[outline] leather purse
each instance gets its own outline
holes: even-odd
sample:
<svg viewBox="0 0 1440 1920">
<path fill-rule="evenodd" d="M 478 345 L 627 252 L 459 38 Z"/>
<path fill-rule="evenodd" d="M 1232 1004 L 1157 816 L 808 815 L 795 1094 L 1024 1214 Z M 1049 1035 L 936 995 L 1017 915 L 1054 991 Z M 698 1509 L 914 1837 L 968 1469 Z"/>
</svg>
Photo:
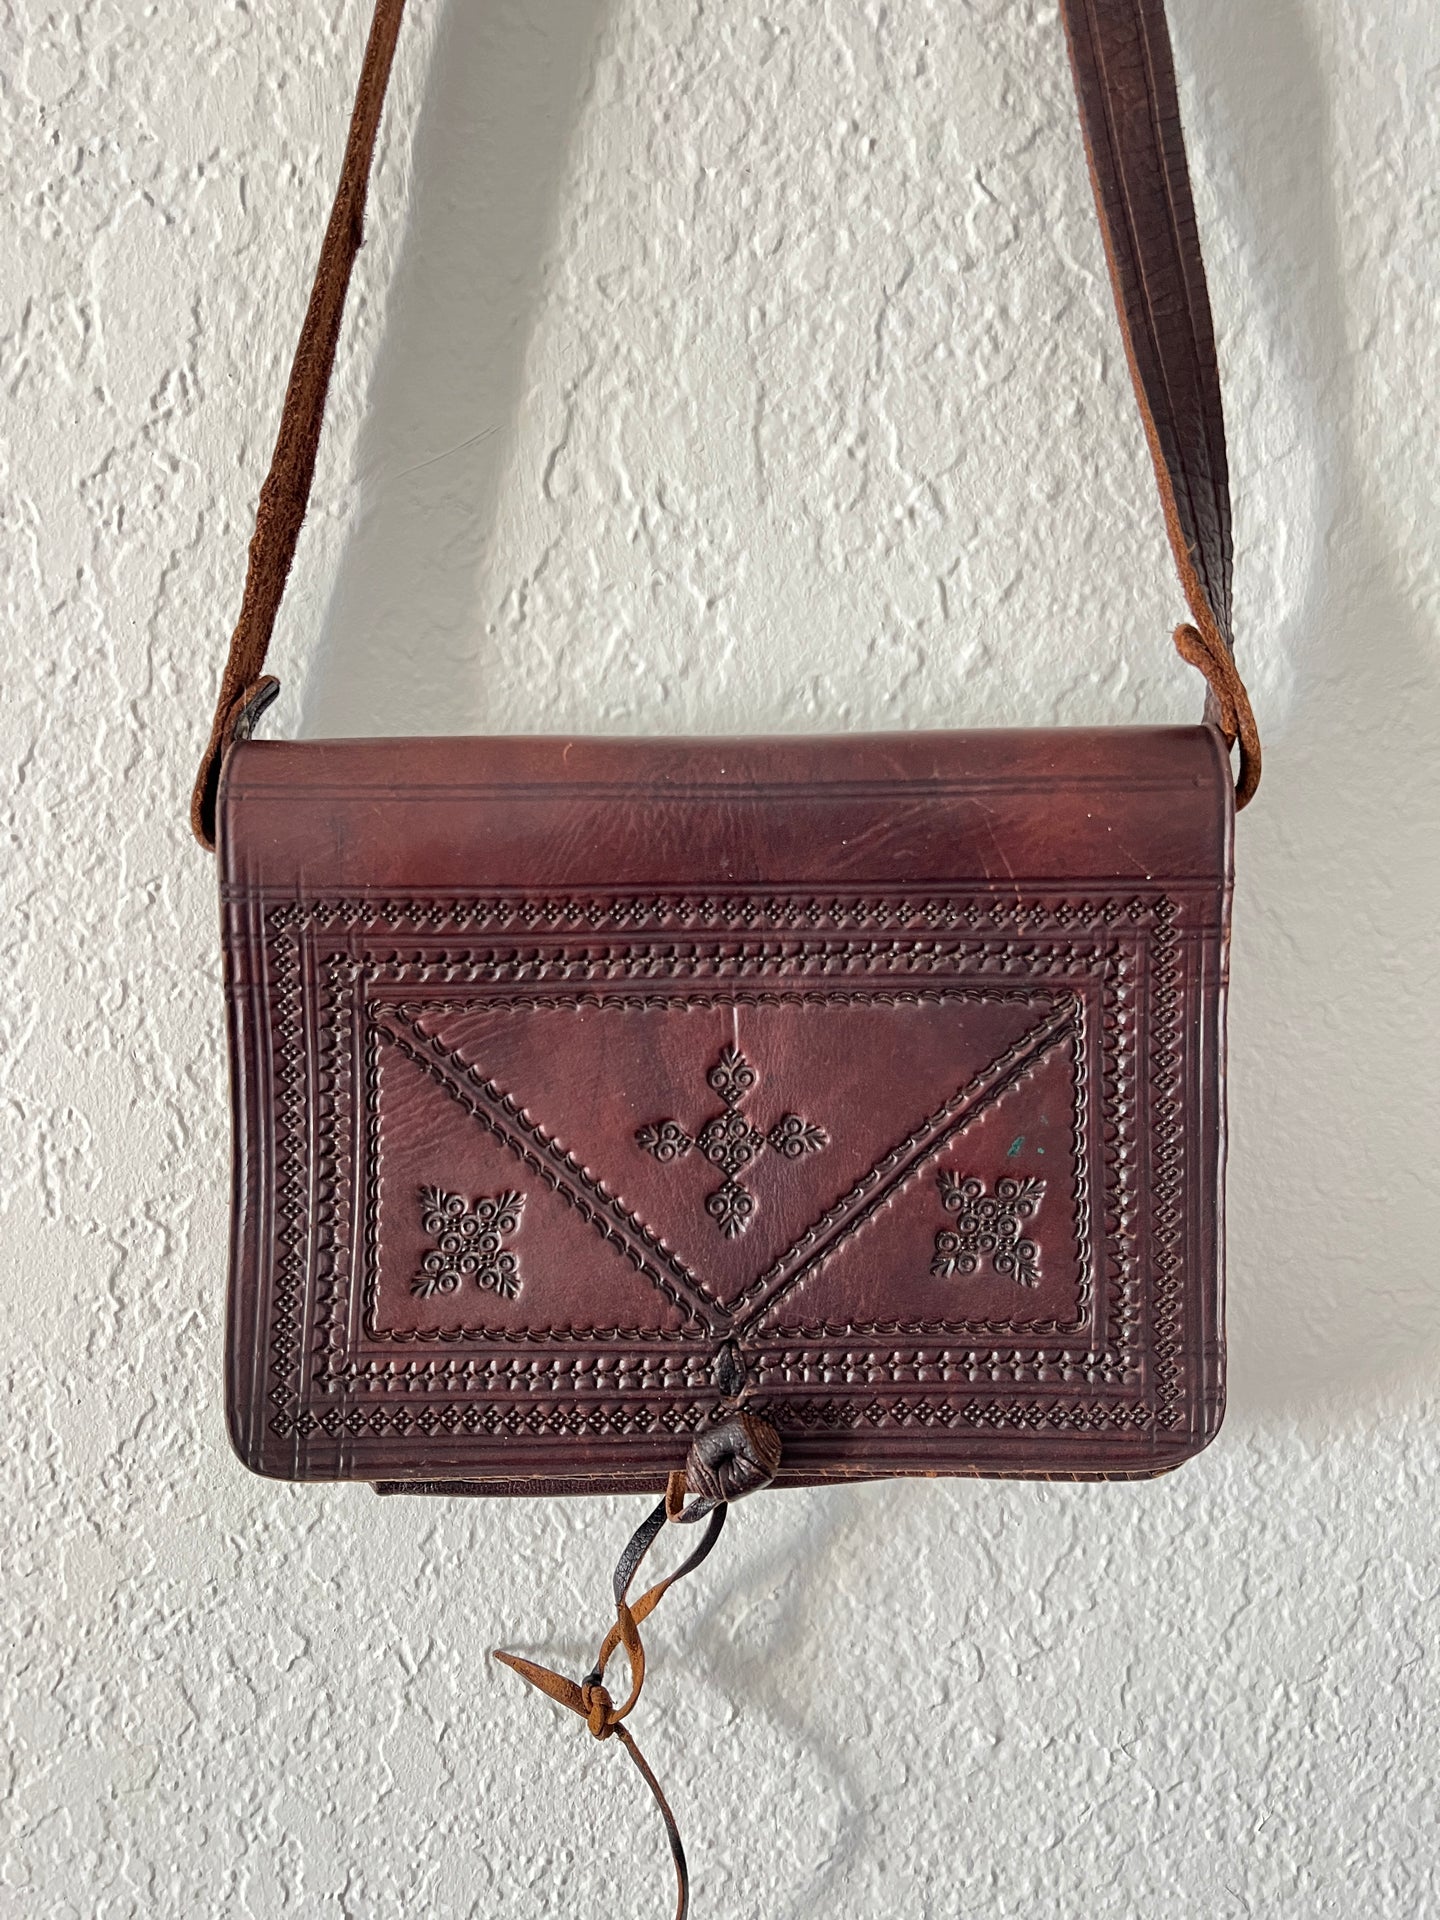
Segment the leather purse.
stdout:
<svg viewBox="0 0 1440 1920">
<path fill-rule="evenodd" d="M 1117 309 L 1190 619 L 1175 639 L 1211 687 L 1201 726 L 726 740 L 503 738 L 266 742 L 249 737 L 275 686 L 262 664 L 303 517 L 402 0 L 378 0 L 332 215 L 260 505 L 243 601 L 193 807 L 198 838 L 218 849 L 235 1133 L 227 1404 L 239 1457 L 262 1474 L 504 1494 L 660 1489 L 698 1436 L 741 1403 L 779 1432 L 781 1483 L 915 1473 L 1137 1478 L 1172 1468 L 1215 1435 L 1223 1408 L 1224 1017 L 1234 809 L 1256 789 L 1260 745 L 1231 653 L 1229 489 L 1213 336 L 1160 0 L 1067 0 L 1062 8 Z"/>
<path fill-rule="evenodd" d="M 253 723 L 277 689 L 263 662 L 302 522 L 403 0 L 377 0 L 342 169 L 251 544 L 245 594 L 192 807 L 195 833 L 219 858 L 235 1143 L 228 1351 L 228 1418 L 239 1457 L 257 1472 L 295 1479 L 369 1479 L 383 1491 L 537 1495 L 665 1489 L 615 1570 L 615 1619 L 581 1682 L 506 1653 L 496 1657 L 630 1754 L 662 1810 L 685 1916 L 689 1883 L 676 1821 L 626 1725 L 645 1678 L 639 1627 L 672 1583 L 705 1560 L 734 1500 L 759 1486 L 919 1473 L 1134 1479 L 1170 1470 L 1213 1438 L 1223 1411 L 1224 1020 L 1234 817 L 1260 779 L 1260 743 L 1231 651 L 1230 503 L 1214 343 L 1161 0 L 1061 0 L 1081 119 L 1122 332 L 1189 619 L 1174 640 L 1210 687 L 1200 726 L 727 740 L 491 739 L 255 741 Z M 677 1572 L 630 1600 L 637 1569 L 668 1523 L 705 1519 L 701 1541 Z M 606 1663 L 623 1647 L 631 1688 L 619 1706 L 605 1688 Z"/>
</svg>

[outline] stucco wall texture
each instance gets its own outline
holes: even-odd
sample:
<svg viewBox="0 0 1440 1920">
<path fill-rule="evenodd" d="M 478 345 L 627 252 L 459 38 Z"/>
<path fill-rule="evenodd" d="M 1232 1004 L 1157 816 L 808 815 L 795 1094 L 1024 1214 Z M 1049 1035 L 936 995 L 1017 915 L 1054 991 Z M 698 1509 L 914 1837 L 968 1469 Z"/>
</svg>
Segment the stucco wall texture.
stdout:
<svg viewBox="0 0 1440 1920">
<path fill-rule="evenodd" d="M 1436 1064 L 1440 565 L 1434 540 L 1440 127 L 1434 10 L 1423 0 L 1173 0 L 1171 11 L 1224 364 L 1237 502 L 1239 640 L 1268 743 L 1266 786 L 1240 826 L 1232 1017 L 1231 1414 L 1212 1450 L 1161 1484 L 1102 1488 L 935 1482 L 765 1497 L 737 1510 L 722 1553 L 657 1614 L 639 1731 L 688 1833 L 701 1916 L 1392 1918 L 1437 1914 L 1439 1323 Z M 213 866 L 189 841 L 184 812 L 338 154 L 367 11 L 360 0 L 12 0 L 0 9 L 4 770 L 0 1135 L 6 1400 L 3 1912 L 17 1917 L 651 1915 L 669 1910 L 660 1826 L 625 1761 L 487 1660 L 503 1644 L 583 1672 L 603 1620 L 610 1565 L 644 1502 L 444 1504 L 250 1480 L 228 1454 L 220 1401 L 228 1152 Z M 1179 609 L 1109 302 L 1053 6 L 1021 0 L 412 0 L 310 523 L 277 640 L 278 733 L 569 730 L 681 732 L 1191 719 L 1201 694 L 1167 641 Z"/>
</svg>

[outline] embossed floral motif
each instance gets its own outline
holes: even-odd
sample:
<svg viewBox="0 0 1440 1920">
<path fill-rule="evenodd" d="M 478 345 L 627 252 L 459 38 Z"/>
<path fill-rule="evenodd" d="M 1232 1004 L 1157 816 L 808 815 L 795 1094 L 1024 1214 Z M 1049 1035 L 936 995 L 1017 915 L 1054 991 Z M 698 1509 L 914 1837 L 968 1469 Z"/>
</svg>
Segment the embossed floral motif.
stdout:
<svg viewBox="0 0 1440 1920">
<path fill-rule="evenodd" d="M 730 1046 L 723 1051 L 719 1060 L 707 1075 L 708 1084 L 729 1108 L 737 1107 L 757 1084 L 758 1076 L 749 1063 L 736 1047 Z"/>
<path fill-rule="evenodd" d="M 745 1231 L 755 1210 L 755 1197 L 742 1183 L 727 1179 L 717 1190 L 707 1197 L 705 1208 L 726 1238 L 731 1238 Z"/>
<path fill-rule="evenodd" d="M 674 1120 L 666 1120 L 654 1127 L 641 1130 L 644 1136 L 641 1142 L 657 1160 L 663 1163 L 682 1157 L 690 1151 L 694 1143 L 689 1135 Z"/>
<path fill-rule="evenodd" d="M 517 1255 L 504 1245 L 505 1237 L 518 1230 L 526 1195 L 512 1190 L 479 1198 L 470 1206 L 463 1197 L 430 1185 L 419 1189 L 424 1230 L 437 1244 L 423 1255 L 419 1272 L 412 1278 L 411 1293 L 423 1297 L 453 1293 L 466 1281 L 506 1298 L 516 1298 L 522 1285 Z"/>
<path fill-rule="evenodd" d="M 726 1239 L 744 1232 L 757 1209 L 755 1195 L 736 1177 L 768 1149 L 792 1160 L 827 1147 L 830 1139 L 823 1128 L 793 1113 L 784 1114 L 766 1133 L 739 1109 L 758 1084 L 759 1074 L 737 1047 L 727 1046 L 705 1078 L 724 1105 L 724 1111 L 710 1118 L 693 1137 L 677 1120 L 667 1118 L 637 1130 L 636 1143 L 661 1163 L 670 1163 L 695 1149 L 724 1176 L 721 1186 L 706 1198 L 706 1210 Z"/>
<path fill-rule="evenodd" d="M 809 1152 L 817 1151 L 827 1144 L 827 1137 L 822 1129 L 794 1114 L 787 1114 L 773 1126 L 767 1138 L 770 1147 L 787 1159 L 796 1159 Z"/>
<path fill-rule="evenodd" d="M 728 1176 L 733 1176 L 762 1153 L 767 1143 L 766 1136 L 757 1129 L 739 1112 L 729 1111 L 711 1120 L 702 1130 L 695 1144 L 704 1157 Z"/>
<path fill-rule="evenodd" d="M 1035 1215 L 1045 1192 L 1045 1182 L 1038 1178 L 1000 1178 L 991 1194 L 981 1179 L 942 1170 L 937 1176 L 942 1204 L 947 1212 L 956 1216 L 954 1228 L 937 1232 L 931 1272 L 945 1277 L 975 1274 L 986 1260 L 995 1274 L 1032 1288 L 1040 1284 L 1039 1249 L 1034 1241 L 1020 1237 L 1020 1222 Z"/>
</svg>

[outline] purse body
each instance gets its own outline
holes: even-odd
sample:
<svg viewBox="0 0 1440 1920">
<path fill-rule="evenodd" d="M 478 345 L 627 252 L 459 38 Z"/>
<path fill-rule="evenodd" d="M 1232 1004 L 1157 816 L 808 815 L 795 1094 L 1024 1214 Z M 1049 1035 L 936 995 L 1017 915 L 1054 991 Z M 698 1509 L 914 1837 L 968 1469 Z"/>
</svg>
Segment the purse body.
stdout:
<svg viewBox="0 0 1440 1920">
<path fill-rule="evenodd" d="M 1173 636 L 1209 688 L 1201 727 L 686 741 L 540 738 L 255 742 L 254 722 L 277 688 L 264 663 L 305 514 L 403 0 L 376 0 L 340 173 L 257 515 L 242 599 L 191 804 L 196 837 L 219 851 L 236 1146 L 227 1375 L 231 1435 L 245 1463 L 269 1475 L 495 1493 L 652 1489 L 742 1403 L 779 1431 L 781 1483 L 929 1473 L 1131 1478 L 1165 1471 L 1205 1444 L 1221 1420 L 1224 1009 L 1234 812 L 1256 792 L 1261 744 L 1233 652 L 1231 519 L 1221 391 L 1162 0 L 1060 0 L 1079 114 L 1124 347 L 1189 620 Z"/>
<path fill-rule="evenodd" d="M 240 742 L 226 756 L 217 813 L 235 1136 L 228 1398 L 233 1443 L 256 1471 L 296 1479 L 348 1478 L 503 1493 L 657 1488 L 719 1408 L 742 1396 L 783 1435 L 782 1484 L 912 1473 L 1134 1478 L 1172 1468 L 1214 1436 L 1223 1410 L 1222 1254 L 1224 1023 L 1234 804 L 1225 740 L 1201 726 L 681 741 L 541 738 Z"/>
</svg>

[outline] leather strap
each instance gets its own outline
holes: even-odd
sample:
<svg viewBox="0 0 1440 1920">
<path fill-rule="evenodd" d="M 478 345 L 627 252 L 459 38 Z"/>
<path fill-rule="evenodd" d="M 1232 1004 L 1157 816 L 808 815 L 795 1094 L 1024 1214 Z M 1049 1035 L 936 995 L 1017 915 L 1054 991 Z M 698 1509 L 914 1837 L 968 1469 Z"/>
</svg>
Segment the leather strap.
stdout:
<svg viewBox="0 0 1440 1920">
<path fill-rule="evenodd" d="M 730 1503 L 769 1484 L 780 1462 L 781 1444 L 775 1428 L 761 1417 L 738 1410 L 696 1438 L 683 1469 L 669 1475 L 665 1497 L 648 1515 L 622 1552 L 612 1580 L 616 1619 L 604 1638 L 591 1672 L 578 1682 L 523 1657 L 496 1649 L 492 1655 L 538 1690 L 583 1719 L 595 1740 L 618 1737 L 651 1791 L 664 1823 L 676 1874 L 677 1901 L 675 1920 L 687 1920 L 690 1878 L 678 1826 L 660 1784 L 624 1723 L 639 1701 L 647 1666 L 639 1629 L 671 1586 L 701 1565 L 721 1535 Z M 676 1570 L 653 1585 L 632 1605 L 627 1597 L 637 1572 L 668 1521 L 685 1524 L 709 1520 L 699 1544 Z M 629 1662 L 630 1688 L 619 1708 L 603 1682 L 607 1664 L 621 1645 Z"/>
<path fill-rule="evenodd" d="M 1122 335 L 1158 484 L 1167 533 L 1192 620 L 1176 629 L 1174 644 L 1210 685 L 1206 715 L 1239 750 L 1236 805 L 1246 805 L 1260 782 L 1260 745 L 1250 704 L 1233 659 L 1231 616 L 1232 545 L 1225 438 L 1213 326 L 1187 171 L 1174 71 L 1163 0 L 1060 0 L 1088 159 Z M 273 696 L 278 684 L 262 670 L 309 499 L 326 396 L 350 277 L 359 247 L 374 146 L 405 0 L 376 0 L 337 190 L 285 398 L 270 471 L 261 492 L 241 608 L 224 669 L 214 722 L 192 798 L 192 828 L 203 846 L 213 849 L 219 772 L 225 753 Z"/>
<path fill-rule="evenodd" d="M 1223 413 L 1213 325 L 1188 173 L 1171 48 L 1163 0 L 1061 0 L 1081 123 L 1115 302 L 1175 564 L 1194 623 L 1175 629 L 1176 648 L 1210 683 L 1207 716 L 1239 750 L 1236 803 L 1243 808 L 1253 796 L 1261 776 L 1261 745 L 1248 696 L 1233 659 L 1231 516 Z"/>
<path fill-rule="evenodd" d="M 646 1591 L 632 1608 L 628 1602 L 628 1589 L 640 1565 L 668 1519 L 677 1518 L 675 1480 L 680 1483 L 678 1498 L 683 1499 L 684 1473 L 672 1476 L 672 1487 L 631 1538 L 617 1566 L 613 1583 L 618 1620 L 608 1633 L 590 1673 L 580 1683 L 516 1654 L 495 1650 L 492 1655 L 548 1697 L 582 1717 L 595 1740 L 618 1737 L 649 1788 L 663 1819 L 675 1871 L 677 1892 L 676 1920 L 686 1920 L 689 1900 L 689 1871 L 678 1825 L 661 1786 L 624 1722 L 640 1698 L 645 1672 L 645 1655 L 638 1628 L 671 1585 L 701 1565 L 717 1541 L 729 1509 L 723 1504 L 715 1507 L 701 1541 L 679 1568 Z M 617 1709 L 603 1679 L 608 1660 L 619 1645 L 624 1644 L 632 1678 L 626 1701 Z"/>
<path fill-rule="evenodd" d="M 278 682 L 262 671 L 310 497 L 327 392 L 354 261 L 360 247 L 374 147 L 406 0 L 376 0 L 351 118 L 340 177 L 289 378 L 270 467 L 259 498 L 240 613 L 231 638 L 211 732 L 192 795 L 191 826 L 203 846 L 213 851 L 218 780 L 224 756 L 235 739 L 241 738 L 278 691 Z"/>
</svg>

